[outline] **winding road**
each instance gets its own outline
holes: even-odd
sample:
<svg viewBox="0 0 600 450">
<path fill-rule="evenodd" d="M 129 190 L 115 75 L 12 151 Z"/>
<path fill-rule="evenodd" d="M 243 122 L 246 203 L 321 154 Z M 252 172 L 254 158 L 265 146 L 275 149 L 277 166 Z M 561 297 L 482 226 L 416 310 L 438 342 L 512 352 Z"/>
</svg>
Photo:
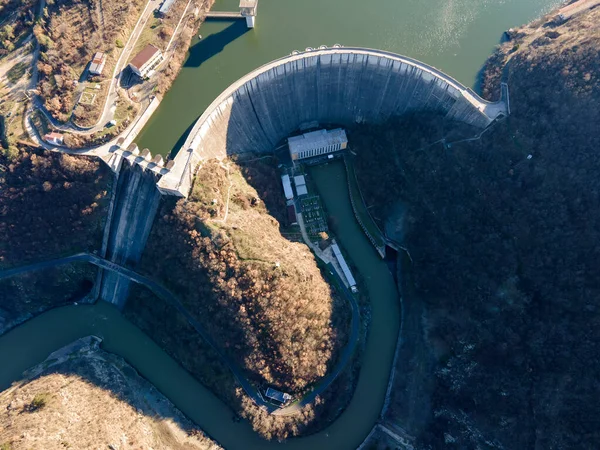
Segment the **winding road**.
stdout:
<svg viewBox="0 0 600 450">
<path fill-rule="evenodd" d="M 299 412 L 302 408 L 315 400 L 317 396 L 326 390 L 347 365 L 355 349 L 358 340 L 360 319 L 358 304 L 350 292 L 345 289 L 343 283 L 331 265 L 328 265 L 331 273 L 335 277 L 351 307 L 352 313 L 351 330 L 348 342 L 333 371 L 321 380 L 315 388 L 301 399 L 287 406 L 280 407 L 265 400 L 261 393 L 254 387 L 244 374 L 242 369 L 230 358 L 226 355 L 198 321 L 187 311 L 177 297 L 162 285 L 132 270 L 90 253 L 80 253 L 69 256 L 0 271 L 0 280 L 23 274 L 68 264 L 82 262 L 94 264 L 98 267 L 117 273 L 136 283 L 143 285 L 164 301 L 177 309 L 202 338 L 217 353 L 221 360 L 231 371 L 246 393 L 258 406 L 274 415 L 291 415 Z"/>
</svg>

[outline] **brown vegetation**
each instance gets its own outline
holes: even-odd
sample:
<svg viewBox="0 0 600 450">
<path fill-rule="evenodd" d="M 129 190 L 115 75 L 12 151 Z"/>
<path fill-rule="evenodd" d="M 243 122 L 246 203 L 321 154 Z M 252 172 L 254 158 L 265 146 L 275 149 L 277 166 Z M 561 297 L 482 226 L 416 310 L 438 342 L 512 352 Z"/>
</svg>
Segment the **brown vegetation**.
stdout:
<svg viewBox="0 0 600 450">
<path fill-rule="evenodd" d="M 100 245 L 112 179 L 109 169 L 98 160 L 48 152 L 36 152 L 23 149 L 12 160 L 0 155 L 0 163 L 5 170 L 0 170 L 0 261 L 0 267 L 15 266 L 56 256 L 97 249 Z"/>
<path fill-rule="evenodd" d="M 69 121 L 76 99 L 77 83 L 95 52 L 104 52 L 108 56 L 104 76 L 109 78 L 120 53 L 117 40 L 125 41 L 136 23 L 143 5 L 143 0 L 124 1 L 116 0 L 56 0 L 47 5 L 43 20 L 33 30 L 41 46 L 40 61 L 38 65 L 40 76 L 39 89 L 45 101 L 44 105 L 57 120 L 64 122 Z M 97 98 L 95 104 L 97 113 L 101 111 L 104 104 L 104 98 Z M 90 114 L 85 113 L 87 123 L 95 122 Z"/>
<path fill-rule="evenodd" d="M 0 0 L 0 58 L 5 55 L 11 52 L 17 48 L 19 42 L 25 35 L 30 33 L 34 23 L 36 10 L 39 0 Z"/>
<path fill-rule="evenodd" d="M 359 158 L 369 162 L 356 167 L 368 200 L 375 202 L 376 213 L 383 221 L 403 224 L 404 243 L 410 252 L 416 294 L 425 301 L 424 338 L 436 360 L 429 423 L 417 437 L 419 448 L 493 448 L 598 449 L 600 438 L 595 399 L 600 395 L 600 360 L 596 349 L 600 340 L 600 310 L 596 304 L 600 289 L 597 261 L 600 257 L 600 180 L 599 128 L 600 118 L 600 12 L 599 8 L 558 27 L 527 27 L 518 31 L 517 40 L 504 45 L 492 58 L 484 74 L 484 93 L 496 92 L 502 75 L 510 86 L 512 116 L 498 124 L 479 141 L 417 150 L 421 143 L 434 141 L 448 125 L 440 119 L 410 117 L 391 124 L 387 130 L 360 128 L 355 133 Z M 377 186 L 368 185 L 374 173 L 386 182 L 386 202 Z M 393 409 L 387 419 L 394 422 Z"/>
<path fill-rule="evenodd" d="M 13 155 L 9 149 L 0 155 L 0 268 L 13 267 L 85 251 L 100 249 L 113 175 L 101 162 L 87 158 L 47 152 L 35 152 L 17 148 Z M 95 280 L 96 268 L 86 264 L 77 264 L 36 272 L 0 281 L 0 334 L 26 319 L 45 310 L 75 301 L 79 301 L 89 293 Z"/>
<path fill-rule="evenodd" d="M 50 309 L 76 302 L 82 302 L 90 294 L 96 280 L 97 270 L 95 266 L 83 263 L 62 266 L 33 272 L 0 280 L 0 335 L 32 317 Z"/>
<path fill-rule="evenodd" d="M 39 367 L 31 369 L 42 373 L 0 394 L 0 448 L 15 450 L 27 449 L 44 450 L 64 448 L 83 449 L 114 448 L 145 448 L 183 450 L 216 450 L 221 448 L 192 423 L 161 394 L 120 358 L 96 348 L 90 349 L 83 348 L 66 355 L 57 361 L 48 360 L 49 368 Z"/>
<path fill-rule="evenodd" d="M 283 219 L 285 210 L 277 172 L 273 164 L 259 161 L 238 166 L 231 161 L 222 164 L 212 159 L 198 171 L 190 199 L 164 205 L 159 213 L 142 260 L 142 269 L 163 281 L 183 302 L 185 306 L 206 328 L 258 386 L 270 386 L 299 395 L 324 376 L 335 362 L 339 349 L 345 344 L 349 318 L 348 306 L 334 294 L 321 275 L 313 256 L 305 245 L 291 242 L 281 236 L 277 217 Z M 306 426 L 314 417 L 313 407 L 307 408 L 304 415 L 290 418 L 269 418 L 239 392 L 236 400 L 231 377 L 219 369 L 214 382 L 211 366 L 197 363 L 207 357 L 204 350 L 184 354 L 168 344 L 164 346 L 193 373 L 243 415 L 250 417 L 255 427 L 266 436 L 282 438 L 306 430 Z M 172 343 L 191 340 L 191 330 L 184 331 L 188 338 L 172 333 L 168 338 L 165 333 L 158 335 L 164 315 L 152 313 L 145 328 L 156 340 L 166 339 Z M 156 302 L 138 300 L 138 308 L 156 308 Z"/>
</svg>

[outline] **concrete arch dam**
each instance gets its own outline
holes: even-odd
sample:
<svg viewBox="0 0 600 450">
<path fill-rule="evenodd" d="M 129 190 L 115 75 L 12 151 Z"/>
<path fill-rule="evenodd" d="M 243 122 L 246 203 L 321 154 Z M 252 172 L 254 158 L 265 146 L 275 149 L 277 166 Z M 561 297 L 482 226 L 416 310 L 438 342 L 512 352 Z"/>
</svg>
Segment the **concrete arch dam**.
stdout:
<svg viewBox="0 0 600 450">
<path fill-rule="evenodd" d="M 493 103 L 484 100 L 471 90 L 437 69 L 410 58 L 383 51 L 360 48 L 326 48 L 293 54 L 264 65 L 235 82 L 218 97 L 200 117 L 175 159 L 171 172 L 162 177 L 158 185 L 162 193 L 187 196 L 198 163 L 204 159 L 248 152 L 270 152 L 283 139 L 306 124 L 318 122 L 348 125 L 363 122 L 377 123 L 412 110 L 431 110 L 440 112 L 449 118 L 484 128 L 499 116 L 508 114 L 508 88 L 503 87 L 501 101 Z"/>
</svg>

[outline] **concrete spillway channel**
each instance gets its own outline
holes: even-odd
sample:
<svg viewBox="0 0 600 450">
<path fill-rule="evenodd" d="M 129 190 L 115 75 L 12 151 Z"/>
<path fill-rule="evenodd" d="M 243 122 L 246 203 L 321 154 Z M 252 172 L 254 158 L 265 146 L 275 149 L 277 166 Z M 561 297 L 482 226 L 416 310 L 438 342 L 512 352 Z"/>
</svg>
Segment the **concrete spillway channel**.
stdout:
<svg viewBox="0 0 600 450">
<path fill-rule="evenodd" d="M 121 166 L 116 188 L 117 190 L 112 213 L 112 218 L 109 224 L 106 259 L 125 267 L 134 267 L 139 262 L 151 229 L 160 199 L 160 194 L 156 187 L 159 176 L 150 171 L 146 171 L 137 164 L 132 165 L 125 159 Z M 129 292 L 130 280 L 114 272 L 103 270 L 101 278 L 100 299 L 114 304 L 120 308 L 124 306 Z"/>
</svg>

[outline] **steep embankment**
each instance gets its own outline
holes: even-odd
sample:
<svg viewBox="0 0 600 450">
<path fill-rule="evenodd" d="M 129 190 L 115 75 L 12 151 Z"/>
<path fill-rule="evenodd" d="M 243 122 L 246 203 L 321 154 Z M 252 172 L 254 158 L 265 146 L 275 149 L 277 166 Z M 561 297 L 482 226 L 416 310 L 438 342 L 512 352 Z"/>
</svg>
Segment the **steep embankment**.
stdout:
<svg viewBox="0 0 600 450">
<path fill-rule="evenodd" d="M 407 335 L 397 367 L 398 373 L 385 423 L 404 428 L 422 448 L 493 448 L 596 449 L 600 442 L 600 423 L 594 410 L 599 391 L 600 361 L 595 350 L 600 340 L 600 310 L 597 304 L 600 286 L 597 264 L 600 253 L 600 164 L 598 124 L 600 120 L 600 9 L 592 10 L 558 27 L 543 20 L 515 31 L 513 40 L 503 45 L 484 68 L 484 92 L 495 92 L 502 76 L 511 89 L 511 116 L 483 135 L 481 141 L 422 147 L 444 134 L 441 121 L 427 126 L 413 117 L 393 124 L 386 130 L 358 129 L 364 136 L 354 148 L 365 163 L 356 167 L 375 215 L 389 224 L 390 216 L 413 260 L 403 280 L 405 305 L 422 300 L 420 344 L 407 348 L 414 340 Z M 414 407 L 429 408 L 420 424 L 415 424 L 409 412 Z M 410 397 L 410 390 L 426 388 L 430 405 Z M 366 184 L 378 171 L 387 183 L 385 196 L 379 184 Z M 377 146 L 389 150 L 372 159 L 369 146 L 377 136 Z M 407 383 L 407 376 L 430 364 L 427 372 Z M 412 351 L 413 360 L 402 359 Z M 442 130 L 435 138 L 431 130 Z"/>
<path fill-rule="evenodd" d="M 0 268 L 13 267 L 37 261 L 84 251 L 92 251 L 100 248 L 103 228 L 113 180 L 112 174 L 103 163 L 87 158 L 47 152 L 35 152 L 22 149 L 16 155 L 0 154 Z M 0 334 L 21 321 L 41 311 L 81 298 L 90 291 L 95 277 L 96 269 L 88 266 L 71 265 L 64 268 L 17 277 L 3 281 L 0 286 Z"/>
<path fill-rule="evenodd" d="M 230 356 L 242 367 L 257 386 L 271 386 L 293 394 L 300 394 L 322 378 L 334 365 L 339 351 L 345 343 L 349 326 L 349 310 L 344 300 L 336 296 L 323 278 L 314 257 L 305 245 L 285 238 L 279 228 L 285 211 L 278 175 L 273 163 L 263 160 L 247 163 L 208 161 L 198 172 L 190 198 L 173 204 L 165 204 L 154 227 L 142 261 L 142 269 L 158 277 L 181 298 L 185 306 L 206 328 Z M 234 398 L 232 382 L 225 377 L 220 384 L 215 382 L 215 372 L 204 367 L 199 374 L 197 369 L 191 371 L 230 402 L 235 409 L 249 416 L 257 429 L 266 435 L 280 437 L 301 432 L 315 420 L 311 405 L 303 415 L 286 418 L 269 417 L 249 401 Z M 142 323 L 132 314 L 134 320 L 156 339 L 160 339 L 162 316 L 146 316 L 149 323 Z M 145 310 L 151 303 L 133 299 L 127 310 Z M 192 363 L 173 346 L 168 350 L 189 367 Z M 178 345 L 190 345 L 189 338 Z"/>
<path fill-rule="evenodd" d="M 208 438 L 162 395 L 121 358 L 101 350 L 97 338 L 87 337 L 51 354 L 45 362 L 29 370 L 26 374 L 26 379 L 0 394 L 0 447 L 14 450 L 74 448 L 80 449 L 113 448 L 135 448 L 216 450 L 220 447 Z"/>
</svg>

